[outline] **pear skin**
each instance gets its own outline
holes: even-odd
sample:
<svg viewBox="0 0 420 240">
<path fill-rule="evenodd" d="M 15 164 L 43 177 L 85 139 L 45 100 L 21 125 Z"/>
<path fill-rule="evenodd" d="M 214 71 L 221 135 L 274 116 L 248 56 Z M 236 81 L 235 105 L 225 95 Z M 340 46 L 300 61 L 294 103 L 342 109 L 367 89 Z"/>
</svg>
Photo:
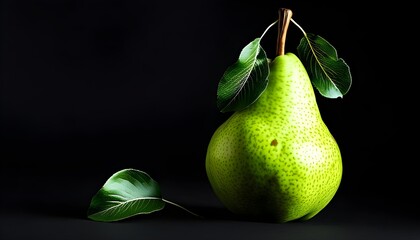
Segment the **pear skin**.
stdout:
<svg viewBox="0 0 420 240">
<path fill-rule="evenodd" d="M 312 85 L 307 73 L 299 58 L 292 53 L 288 53 L 276 57 L 270 64 L 270 72 L 268 86 L 257 101 L 243 110 L 235 112 L 215 131 L 208 146 L 205 165 L 208 178 L 214 192 L 220 201 L 233 213 L 251 219 L 282 223 L 297 220 L 309 220 L 326 207 L 338 190 L 342 176 L 342 161 L 339 146 L 323 121 L 318 107 Z"/>
</svg>

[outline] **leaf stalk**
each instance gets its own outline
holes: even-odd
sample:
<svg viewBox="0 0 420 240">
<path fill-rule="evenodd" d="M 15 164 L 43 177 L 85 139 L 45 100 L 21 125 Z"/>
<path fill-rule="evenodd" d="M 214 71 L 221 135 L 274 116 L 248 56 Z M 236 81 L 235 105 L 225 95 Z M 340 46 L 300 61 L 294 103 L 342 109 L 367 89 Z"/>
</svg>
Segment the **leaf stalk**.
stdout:
<svg viewBox="0 0 420 240">
<path fill-rule="evenodd" d="M 162 198 L 162 202 L 163 201 L 167 203 L 177 207 L 184 210 L 185 211 L 197 217 L 198 217 L 202 218 L 203 217 L 189 210 L 184 207 L 183 207 L 180 205 L 170 201 Z"/>
</svg>

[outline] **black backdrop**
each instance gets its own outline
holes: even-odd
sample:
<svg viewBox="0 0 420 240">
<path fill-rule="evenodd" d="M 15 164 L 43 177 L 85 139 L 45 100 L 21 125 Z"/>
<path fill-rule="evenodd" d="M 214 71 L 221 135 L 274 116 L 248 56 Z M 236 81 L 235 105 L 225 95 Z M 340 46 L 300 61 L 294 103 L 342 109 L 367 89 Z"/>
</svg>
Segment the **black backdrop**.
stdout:
<svg viewBox="0 0 420 240">
<path fill-rule="evenodd" d="M 114 172 L 129 167 L 146 171 L 157 179 L 184 179 L 194 181 L 206 181 L 204 165 L 207 145 L 213 132 L 231 114 L 219 112 L 216 107 L 216 91 L 218 82 L 225 69 L 236 60 L 241 49 L 256 37 L 260 36 L 267 26 L 276 20 L 278 7 L 289 7 L 294 13 L 293 18 L 308 32 L 319 34 L 335 46 L 338 53 L 350 66 L 353 78 L 352 89 L 341 99 L 324 99 L 317 94 L 319 107 L 324 120 L 339 143 L 343 156 L 344 172 L 341 193 L 351 195 L 379 195 L 385 201 L 414 201 L 409 190 L 416 185 L 415 170 L 411 167 L 413 156 L 398 147 L 403 141 L 401 128 L 405 126 L 397 123 L 398 110 L 395 93 L 410 86 L 390 86 L 397 73 L 391 72 L 397 62 L 389 60 L 388 47 L 396 46 L 391 33 L 399 28 L 391 26 L 394 10 L 389 6 L 366 8 L 350 1 L 333 3 L 309 1 L 181 1 L 76 1 L 18 0 L 2 2 L 1 57 L 1 176 L 13 176 L 23 182 L 51 176 L 57 186 L 70 178 L 74 185 L 83 185 L 87 180 L 101 183 Z M 302 33 L 291 24 L 286 44 L 287 51 L 295 52 Z M 270 57 L 274 56 L 277 30 L 273 27 L 261 42 Z"/>
</svg>

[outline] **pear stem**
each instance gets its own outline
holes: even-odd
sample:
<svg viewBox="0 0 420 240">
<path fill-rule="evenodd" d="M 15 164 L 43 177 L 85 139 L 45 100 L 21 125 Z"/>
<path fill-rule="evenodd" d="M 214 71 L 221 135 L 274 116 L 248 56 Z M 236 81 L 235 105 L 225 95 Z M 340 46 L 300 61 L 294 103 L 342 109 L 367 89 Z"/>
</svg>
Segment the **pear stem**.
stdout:
<svg viewBox="0 0 420 240">
<path fill-rule="evenodd" d="M 291 20 L 292 14 L 293 14 L 291 10 L 286 8 L 280 8 L 279 11 L 278 31 L 277 46 L 277 54 L 278 56 L 286 54 L 285 53 L 285 49 L 286 37 L 289 24 Z"/>
</svg>

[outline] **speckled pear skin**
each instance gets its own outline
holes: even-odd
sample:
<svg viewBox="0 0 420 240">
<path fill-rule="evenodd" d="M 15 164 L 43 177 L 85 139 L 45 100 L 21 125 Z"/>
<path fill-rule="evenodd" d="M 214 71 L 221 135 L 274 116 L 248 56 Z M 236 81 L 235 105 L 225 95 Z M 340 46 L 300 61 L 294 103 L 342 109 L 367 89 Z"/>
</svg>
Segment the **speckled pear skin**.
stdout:
<svg viewBox="0 0 420 240">
<path fill-rule="evenodd" d="M 244 110 L 233 113 L 214 133 L 208 146 L 205 165 L 208 178 L 214 192 L 221 202 L 232 212 L 246 218 L 254 220 L 276 222 L 281 223 L 298 220 L 307 220 L 312 218 L 324 208 L 332 199 L 339 187 L 342 176 L 342 161 L 340 151 L 336 141 L 323 121 L 320 114 L 311 82 L 305 69 L 300 60 L 292 52 L 276 57 L 270 64 L 270 74 L 267 88 L 256 102 Z"/>
</svg>

